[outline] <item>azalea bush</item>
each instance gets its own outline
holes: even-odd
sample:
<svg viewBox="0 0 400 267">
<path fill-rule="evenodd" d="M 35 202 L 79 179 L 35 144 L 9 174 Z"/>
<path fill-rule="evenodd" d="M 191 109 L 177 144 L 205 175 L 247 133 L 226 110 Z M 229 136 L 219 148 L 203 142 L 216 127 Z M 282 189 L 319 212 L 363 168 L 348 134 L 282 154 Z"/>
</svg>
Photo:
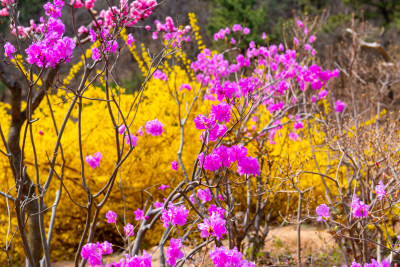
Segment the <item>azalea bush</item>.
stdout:
<svg viewBox="0 0 400 267">
<path fill-rule="evenodd" d="M 4 227 L 0 228 L 6 252 L 0 258 L 9 264 L 26 261 L 27 266 L 51 266 L 52 261 L 73 257 L 76 266 L 151 266 L 154 253 L 158 253 L 160 265 L 182 266 L 186 264 L 225 266 L 255 266 L 263 263 L 258 257 L 262 252 L 273 221 L 294 224 L 298 232 L 296 254 L 289 264 L 307 264 L 301 249 L 301 228 L 304 223 L 323 222 L 343 253 L 343 264 L 386 267 L 397 253 L 397 243 L 389 232 L 397 217 L 396 180 L 379 179 L 383 172 L 396 176 L 398 148 L 390 145 L 398 140 L 394 124 L 382 130 L 377 121 L 366 118 L 364 124 L 358 123 L 359 116 L 348 112 L 354 106 L 330 95 L 329 89 L 341 71 L 326 69 L 316 63 L 314 44 L 316 38 L 307 24 L 299 20 L 293 26 L 292 40 L 285 44 L 268 44 L 265 33 L 260 38 L 262 43 L 247 42 L 251 29 L 235 24 L 220 30 L 213 36 L 219 51 L 206 48 L 199 35 L 194 14 L 189 14 L 190 25 L 177 25 L 170 16 L 161 21 L 149 22 L 149 17 L 159 4 L 154 0 L 122 1 L 103 10 L 96 10 L 96 1 L 53 1 L 43 5 L 45 16 L 27 26 L 18 24 L 17 3 L 2 0 L 2 14 L 10 18 L 11 34 L 5 37 L 4 58 L 0 65 L 0 79 L 12 95 L 11 103 L 0 105 L 1 168 L 4 173 L 0 178 L 6 188 L 1 194 Z M 144 81 L 139 88 L 126 89 L 119 79 L 115 69 L 121 57 L 134 56 Z M 73 20 L 73 36 L 66 36 L 64 23 L 60 18 L 68 8 Z M 150 48 L 138 40 L 137 30 L 142 27 L 155 42 Z M 76 9 L 84 9 L 92 22 L 81 26 L 74 18 Z M 106 257 L 117 252 L 118 260 Z M 384 139 L 384 133 L 389 129 L 392 134 Z M 358 120 L 346 120 L 347 115 Z M 379 158 L 374 154 L 382 149 Z M 370 252 L 376 252 L 376 261 Z"/>
</svg>

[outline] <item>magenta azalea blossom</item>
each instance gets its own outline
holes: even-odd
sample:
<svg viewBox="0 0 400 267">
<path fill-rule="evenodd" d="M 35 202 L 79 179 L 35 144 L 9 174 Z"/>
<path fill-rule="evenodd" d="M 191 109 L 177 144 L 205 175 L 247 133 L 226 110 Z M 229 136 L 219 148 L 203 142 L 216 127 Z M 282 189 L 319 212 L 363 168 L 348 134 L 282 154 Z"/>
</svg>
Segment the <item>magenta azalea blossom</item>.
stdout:
<svg viewBox="0 0 400 267">
<path fill-rule="evenodd" d="M 209 188 L 207 188 L 203 190 L 201 189 L 200 188 L 197 192 L 197 195 L 200 200 L 202 200 L 202 202 L 203 204 L 207 202 L 212 200 L 212 196 L 210 191 Z"/>
<path fill-rule="evenodd" d="M 215 206 L 217 205 L 212 204 L 212 206 L 211 204 L 208 210 L 211 217 L 213 214 L 217 214 L 221 219 L 224 219 L 225 210 L 223 208 L 219 207 Z"/>
<path fill-rule="evenodd" d="M 247 157 L 238 161 L 237 170 L 239 175 L 246 175 L 244 174 L 253 175 L 259 175 L 260 173 L 260 169 L 259 164 L 257 159 L 253 157 Z"/>
<path fill-rule="evenodd" d="M 147 133 L 153 136 L 159 136 L 162 134 L 164 125 L 159 121 L 157 120 L 159 119 L 154 119 L 154 120 L 146 122 L 145 127 Z"/>
<path fill-rule="evenodd" d="M 218 247 L 214 246 L 214 250 L 209 251 L 209 255 L 215 267 L 228 267 L 226 266 L 233 267 L 256 267 L 255 263 L 242 259 L 243 257 L 242 253 L 239 252 L 236 247 L 234 249 L 230 250 L 222 246 L 223 247 Z"/>
<path fill-rule="evenodd" d="M 124 231 L 125 235 L 129 237 L 134 235 L 134 226 L 128 223 L 128 224 L 124 226 Z"/>
<path fill-rule="evenodd" d="M 163 191 L 168 188 L 170 187 L 167 185 L 160 185 L 162 186 L 158 187 L 158 189 Z"/>
<path fill-rule="evenodd" d="M 13 59 L 13 55 L 11 54 L 15 53 L 15 48 L 11 43 L 7 42 L 6 43 L 4 46 L 5 52 L 5 56 L 11 59 Z"/>
<path fill-rule="evenodd" d="M 375 191 L 379 199 L 383 199 L 386 195 L 385 186 L 383 182 L 381 180 L 378 185 L 375 187 Z"/>
<path fill-rule="evenodd" d="M 363 202 L 361 201 L 359 201 L 358 197 L 355 195 L 354 194 L 351 206 L 353 215 L 356 218 L 366 217 L 368 216 L 369 206 Z"/>
<path fill-rule="evenodd" d="M 126 42 L 128 46 L 132 46 L 131 45 L 135 40 L 132 34 L 130 34 L 132 33 L 128 34 L 128 37 Z"/>
<path fill-rule="evenodd" d="M 303 28 L 303 22 L 301 20 L 297 20 L 297 25 L 301 28 Z"/>
<path fill-rule="evenodd" d="M 178 171 L 179 165 L 177 161 L 173 161 L 172 163 L 171 161 L 171 169 L 175 171 Z"/>
<path fill-rule="evenodd" d="M 118 129 L 118 133 L 121 135 L 123 135 L 125 133 L 126 129 L 125 125 L 123 123 Z"/>
<path fill-rule="evenodd" d="M 179 249 L 183 247 L 181 240 L 182 239 L 177 239 L 171 238 L 170 243 L 170 247 L 167 248 L 166 255 L 166 260 L 167 264 L 169 264 L 173 266 L 175 266 L 176 262 L 177 259 L 181 259 L 184 255 L 184 253 Z"/>
<path fill-rule="evenodd" d="M 317 221 L 326 221 L 329 217 L 330 219 L 329 208 L 326 204 L 322 204 L 316 208 L 316 212 L 319 217 L 318 216 Z"/>
<path fill-rule="evenodd" d="M 114 211 L 110 210 L 106 213 L 107 223 L 116 223 L 117 215 Z"/>
<path fill-rule="evenodd" d="M 163 226 L 164 228 L 168 227 L 169 223 L 171 223 L 171 225 L 181 225 L 181 226 L 185 225 L 187 218 L 189 213 L 184 205 L 176 206 L 171 202 L 169 202 L 168 208 L 163 210 L 161 219 L 163 222 Z"/>
<path fill-rule="evenodd" d="M 128 145 L 135 146 L 133 147 L 137 146 L 138 137 L 133 134 L 131 134 L 126 136 L 125 135 L 126 144 Z"/>
<path fill-rule="evenodd" d="M 215 119 L 216 120 L 220 122 L 229 122 L 230 120 L 231 113 L 231 109 L 229 105 L 224 102 L 220 102 L 217 106 L 212 105 L 211 109 L 211 113 L 212 115 Z"/>
<path fill-rule="evenodd" d="M 214 127 L 215 125 L 216 120 L 214 116 L 210 116 L 208 119 L 206 116 L 199 114 L 201 115 L 196 116 L 194 120 L 195 124 L 195 127 L 199 130 L 208 129 L 208 130 Z"/>
<path fill-rule="evenodd" d="M 343 111 L 346 105 L 345 103 L 340 100 L 337 100 L 335 103 L 335 112 L 340 113 Z"/>
<path fill-rule="evenodd" d="M 139 209 L 138 208 L 135 212 L 134 210 L 135 220 L 146 220 L 150 217 L 144 215 L 144 211 Z"/>
<path fill-rule="evenodd" d="M 99 152 L 97 152 L 93 155 L 95 156 L 90 155 L 86 157 L 86 161 L 92 169 L 96 169 L 95 168 L 100 166 L 100 161 L 102 158 L 102 154 Z"/>
<path fill-rule="evenodd" d="M 85 244 L 82 248 L 81 255 L 83 259 L 87 259 L 89 264 L 92 266 L 98 266 L 102 265 L 102 259 L 103 255 L 107 255 L 113 253 L 112 244 L 106 241 L 105 241 L 102 243 L 97 242 L 96 244 L 92 243 Z"/>
<path fill-rule="evenodd" d="M 201 231 L 200 235 L 202 238 L 206 238 L 210 236 L 210 235 L 216 237 L 218 241 L 219 239 L 223 239 L 223 235 L 227 233 L 227 231 L 225 225 L 225 220 L 221 218 L 219 214 L 217 213 L 213 213 L 211 217 L 208 220 L 207 218 L 203 220 L 203 223 L 198 223 L 198 227 Z"/>
<path fill-rule="evenodd" d="M 92 59 L 94 60 L 98 60 L 100 57 L 100 52 L 98 48 L 96 47 L 95 47 L 91 49 L 92 55 Z"/>
</svg>

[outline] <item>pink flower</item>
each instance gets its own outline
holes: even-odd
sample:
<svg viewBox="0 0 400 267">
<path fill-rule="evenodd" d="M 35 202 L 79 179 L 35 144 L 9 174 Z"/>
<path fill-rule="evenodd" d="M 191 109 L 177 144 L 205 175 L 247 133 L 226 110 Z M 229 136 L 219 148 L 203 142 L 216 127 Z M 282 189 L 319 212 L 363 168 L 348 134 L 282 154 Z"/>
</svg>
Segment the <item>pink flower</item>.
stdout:
<svg viewBox="0 0 400 267">
<path fill-rule="evenodd" d="M 210 236 L 210 235 L 216 237 L 218 241 L 219 239 L 223 239 L 223 235 L 227 233 L 225 226 L 225 220 L 220 217 L 218 213 L 213 213 L 211 217 L 208 220 L 207 218 L 203 220 L 203 223 L 198 223 L 198 227 L 201 231 L 200 235 L 202 238 L 206 238 Z"/>
<path fill-rule="evenodd" d="M 118 133 L 121 135 L 123 135 L 125 133 L 126 129 L 125 125 L 123 123 L 118 129 Z"/>
<path fill-rule="evenodd" d="M 250 29 L 246 27 L 243 29 L 243 33 L 246 35 L 250 33 Z"/>
<path fill-rule="evenodd" d="M 196 116 L 194 120 L 195 124 L 195 126 L 198 130 L 209 129 L 213 128 L 214 127 L 216 122 L 216 118 L 212 116 L 211 116 L 208 118 L 201 114 L 197 116 Z"/>
<path fill-rule="evenodd" d="M 73 5 L 74 8 L 80 8 L 84 6 L 84 5 L 81 0 L 71 0 L 70 4 Z"/>
<path fill-rule="evenodd" d="M 134 210 L 135 220 L 146 220 L 150 217 L 144 215 L 144 211 L 139 209 L 138 208 L 135 212 Z"/>
<path fill-rule="evenodd" d="M 266 36 L 265 32 L 262 33 L 262 38 L 263 40 L 267 39 L 267 34 Z"/>
<path fill-rule="evenodd" d="M 125 235 L 129 237 L 129 236 L 133 236 L 134 234 L 134 226 L 128 223 L 128 224 L 124 226 L 124 231 Z"/>
<path fill-rule="evenodd" d="M 238 161 L 246 157 L 247 153 L 247 148 L 246 148 L 241 145 L 233 145 L 232 147 L 228 149 L 229 159 L 232 162 Z"/>
<path fill-rule="evenodd" d="M 313 43 L 316 39 L 315 35 L 311 35 L 309 39 L 309 43 Z"/>
<path fill-rule="evenodd" d="M 168 227 L 169 223 L 171 223 L 171 225 L 181 225 L 181 226 L 185 225 L 188 216 L 188 212 L 185 206 L 184 205 L 176 206 L 171 202 L 169 202 L 168 207 L 168 209 L 164 209 L 162 213 L 162 217 L 161 219 L 163 222 L 163 226 L 164 228 Z"/>
<path fill-rule="evenodd" d="M 243 257 L 242 253 L 239 252 L 235 246 L 235 248 L 231 250 L 227 249 L 223 246 L 219 247 L 214 246 L 214 250 L 209 251 L 209 255 L 215 267 L 228 267 L 226 266 L 235 267 L 256 267 L 256 265 L 252 262 L 250 262 L 244 259 L 242 259 Z"/>
<path fill-rule="evenodd" d="M 232 28 L 233 33 L 234 32 L 243 30 L 242 29 L 242 28 L 240 24 L 234 24 Z"/>
<path fill-rule="evenodd" d="M 153 75 L 154 78 L 157 79 L 165 81 L 167 81 L 167 77 L 165 73 L 164 73 L 160 70 L 156 70 Z"/>
<path fill-rule="evenodd" d="M 227 130 L 227 128 L 225 124 L 222 125 L 218 124 L 217 124 L 211 131 L 209 134 L 209 140 L 213 142 L 224 136 Z M 202 137 L 201 139 L 203 139 Z"/>
<path fill-rule="evenodd" d="M 218 198 L 222 203 L 224 200 L 223 195 L 221 194 L 220 195 L 219 193 Z"/>
<path fill-rule="evenodd" d="M 297 20 L 297 25 L 301 28 L 303 28 L 303 22 L 301 20 Z"/>
<path fill-rule="evenodd" d="M 91 42 L 95 42 L 96 40 L 97 35 L 95 31 L 92 29 L 91 28 L 89 32 L 90 34 L 90 40 Z"/>
<path fill-rule="evenodd" d="M 142 126 L 138 129 L 137 133 L 141 136 L 143 136 L 143 126 Z"/>
<path fill-rule="evenodd" d="M 224 219 L 225 210 L 223 208 L 219 207 L 215 206 L 217 205 L 212 204 L 212 206 L 211 204 L 208 210 L 211 217 L 214 213 L 218 215 L 221 219 Z"/>
<path fill-rule="evenodd" d="M 325 221 L 330 218 L 329 209 L 328 205 L 322 204 L 316 208 L 316 212 L 319 217 L 318 216 L 317 221 Z"/>
<path fill-rule="evenodd" d="M 46 3 L 43 7 L 47 16 L 50 16 L 54 18 L 59 17 L 61 17 L 61 12 L 62 8 L 64 5 L 64 1 L 54 1 L 54 4 L 52 4 L 49 2 Z"/>
<path fill-rule="evenodd" d="M 353 215 L 355 218 L 366 217 L 368 216 L 369 206 L 363 202 L 361 201 L 359 201 L 358 197 L 355 195 L 354 194 L 351 206 Z"/>
<path fill-rule="evenodd" d="M 167 185 L 160 185 L 162 186 L 158 187 L 158 189 L 163 191 L 167 188 L 169 188 L 169 186 Z"/>
<path fill-rule="evenodd" d="M 44 133 L 41 129 L 39 132 L 39 135 L 43 136 L 44 134 Z"/>
<path fill-rule="evenodd" d="M 129 135 L 125 136 L 126 144 L 129 145 L 136 147 L 137 145 L 138 137 L 133 134 L 131 134 L 128 136 Z"/>
<path fill-rule="evenodd" d="M 299 44 L 299 41 L 295 36 L 293 40 L 295 44 Z"/>
<path fill-rule="evenodd" d="M 98 60 L 100 57 L 100 52 L 98 48 L 96 47 L 95 47 L 91 49 L 92 55 L 92 59 L 94 60 Z"/>
<path fill-rule="evenodd" d="M 299 139 L 299 137 L 297 133 L 295 132 L 290 132 L 289 135 L 289 139 L 294 141 L 298 141 Z"/>
<path fill-rule="evenodd" d="M 328 92 L 328 91 L 324 89 L 322 90 L 318 93 L 318 98 L 321 99 L 325 98 L 327 96 Z"/>
<path fill-rule="evenodd" d="M 304 125 L 301 121 L 297 121 L 293 124 L 293 128 L 296 130 L 299 130 L 303 128 L 304 126 Z"/>
<path fill-rule="evenodd" d="M 166 255 L 167 261 L 166 259 L 167 264 L 169 264 L 173 266 L 175 266 L 176 262 L 177 259 L 181 259 L 184 255 L 184 253 L 179 249 L 183 247 L 183 246 L 181 242 L 181 239 L 177 239 L 171 238 L 170 243 L 170 247 L 167 248 Z"/>
<path fill-rule="evenodd" d="M 98 266 L 102 265 L 102 259 L 103 255 L 111 254 L 113 252 L 112 245 L 112 244 L 106 241 L 102 243 L 97 242 L 96 244 L 92 243 L 85 244 L 82 248 L 81 255 L 83 259 L 87 259 L 89 264 L 92 266 Z"/>
<path fill-rule="evenodd" d="M 154 120 L 146 122 L 145 126 L 146 130 L 147 133 L 154 136 L 159 136 L 162 134 L 164 125 L 159 121 L 157 120 L 159 119 L 154 119 Z"/>
<path fill-rule="evenodd" d="M 86 0 L 85 2 L 85 6 L 87 9 L 91 9 L 93 8 L 96 1 L 97 0 Z"/>
<path fill-rule="evenodd" d="M 116 213 L 111 210 L 110 210 L 106 213 L 107 223 L 116 223 L 117 215 Z"/>
<path fill-rule="evenodd" d="M 383 182 L 381 180 L 378 185 L 375 187 L 375 191 L 379 199 L 383 199 L 386 195 L 385 186 Z"/>
<path fill-rule="evenodd" d="M 13 59 L 13 55 L 11 54 L 15 53 L 15 48 L 11 43 L 7 42 L 6 43 L 4 46 L 5 52 L 5 56 L 11 59 Z"/>
<path fill-rule="evenodd" d="M 151 267 L 152 259 L 152 255 L 148 253 L 145 251 L 143 251 L 143 256 L 138 256 L 130 257 L 129 255 L 125 255 L 125 260 L 122 259 L 121 265 L 120 263 L 118 263 L 114 265 L 120 267 L 124 266 L 142 267 Z"/>
<path fill-rule="evenodd" d="M 145 28 L 146 30 L 150 30 L 152 28 L 148 25 L 146 25 Z"/>
<path fill-rule="evenodd" d="M 211 110 L 211 115 L 209 115 L 215 118 L 215 120 L 216 120 L 220 122 L 228 122 L 230 121 L 231 111 L 230 106 L 224 102 L 220 102 L 217 106 L 212 105 Z"/>
<path fill-rule="evenodd" d="M 239 175 L 241 175 L 241 176 L 246 174 L 251 175 L 258 175 L 260 174 L 260 170 L 258 161 L 256 158 L 252 157 L 247 157 L 238 161 L 237 170 Z"/>
<path fill-rule="evenodd" d="M 198 158 L 199 158 L 199 165 L 205 169 L 205 170 L 214 171 L 218 170 L 221 167 L 222 163 L 220 158 L 218 154 L 216 153 L 211 153 L 211 154 L 206 156 L 204 160 L 204 155 L 205 154 L 201 153 Z"/>
<path fill-rule="evenodd" d="M 132 33 L 128 34 L 128 37 L 126 42 L 128 46 L 131 46 L 132 43 L 136 41 L 135 40 L 132 34 L 130 34 Z"/>
<path fill-rule="evenodd" d="M 219 158 L 221 165 L 225 168 L 229 168 L 231 164 L 231 162 L 229 154 L 229 148 L 223 145 L 221 145 L 212 152 L 216 154 L 217 154 Z"/>
<path fill-rule="evenodd" d="M 183 91 L 181 90 L 185 89 L 189 91 L 191 91 L 191 89 L 192 89 L 190 84 L 181 84 L 180 89 L 179 87 L 179 91 Z"/>
<path fill-rule="evenodd" d="M 95 168 L 100 166 L 100 161 L 102 158 L 102 154 L 99 152 L 97 152 L 93 155 L 95 156 L 90 155 L 86 157 L 86 161 L 92 169 L 96 169 Z"/>
<path fill-rule="evenodd" d="M 80 34 L 88 33 L 88 29 L 84 26 L 83 25 L 79 27 L 77 31 L 78 31 L 79 35 Z"/>
<path fill-rule="evenodd" d="M 345 103 L 340 100 L 337 100 L 335 103 L 335 112 L 340 113 L 343 111 L 346 105 Z"/>
<path fill-rule="evenodd" d="M 212 196 L 210 191 L 209 188 L 205 188 L 204 190 L 199 189 L 197 192 L 197 195 L 200 200 L 202 200 L 202 202 L 203 204 L 207 202 L 212 200 Z"/>
<path fill-rule="evenodd" d="M 178 171 L 179 165 L 177 161 L 173 161 L 172 163 L 171 161 L 171 169 L 175 171 Z"/>
</svg>

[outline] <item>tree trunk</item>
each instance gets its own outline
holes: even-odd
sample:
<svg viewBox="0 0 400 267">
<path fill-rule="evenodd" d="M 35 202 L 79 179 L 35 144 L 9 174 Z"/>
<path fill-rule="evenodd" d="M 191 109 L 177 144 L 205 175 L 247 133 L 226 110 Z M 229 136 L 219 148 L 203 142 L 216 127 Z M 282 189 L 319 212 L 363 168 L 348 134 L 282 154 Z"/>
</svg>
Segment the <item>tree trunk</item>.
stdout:
<svg viewBox="0 0 400 267">
<path fill-rule="evenodd" d="M 40 260 L 42 256 L 42 245 L 41 241 L 39 219 L 38 210 L 38 202 L 35 198 L 35 194 L 36 188 L 28 176 L 26 175 L 22 192 L 23 197 L 22 201 L 27 203 L 23 211 L 22 209 L 20 214 L 24 214 L 28 215 L 28 243 L 31 250 L 34 261 L 36 266 L 40 266 Z M 16 172 L 16 179 L 20 179 L 21 150 L 19 145 L 20 141 L 20 135 L 21 129 L 23 122 L 13 120 L 10 127 L 8 138 L 8 143 L 13 159 L 13 165 Z M 30 266 L 27 261 L 27 266 Z"/>
</svg>

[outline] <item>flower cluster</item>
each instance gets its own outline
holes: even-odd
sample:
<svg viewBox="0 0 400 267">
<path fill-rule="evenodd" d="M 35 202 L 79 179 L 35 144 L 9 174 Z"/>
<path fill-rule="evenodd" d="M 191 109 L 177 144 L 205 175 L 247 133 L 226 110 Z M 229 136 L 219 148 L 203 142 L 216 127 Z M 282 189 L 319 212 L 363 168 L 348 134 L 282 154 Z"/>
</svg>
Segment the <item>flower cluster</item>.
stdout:
<svg viewBox="0 0 400 267">
<path fill-rule="evenodd" d="M 386 260 L 382 260 L 380 263 L 374 259 L 373 260 L 372 258 L 371 263 L 366 263 L 365 262 L 364 267 L 390 267 L 390 261 L 385 259 Z M 362 265 L 354 261 L 350 267 L 362 267 Z M 347 267 L 347 265 L 342 266 L 345 267 Z"/>
<path fill-rule="evenodd" d="M 167 248 L 166 255 L 166 260 L 167 264 L 169 264 L 173 266 L 175 266 L 177 259 L 181 259 L 184 255 L 184 253 L 179 249 L 183 247 L 181 240 L 182 239 L 177 239 L 171 238 L 170 243 L 170 247 Z"/>
<path fill-rule="evenodd" d="M 106 213 L 107 223 L 116 223 L 117 215 L 114 211 L 110 210 Z"/>
<path fill-rule="evenodd" d="M 317 221 L 325 221 L 329 219 L 330 217 L 329 211 L 329 207 L 326 204 L 322 204 L 316 208 L 316 212 L 318 216 Z"/>
<path fill-rule="evenodd" d="M 87 259 L 89 264 L 92 266 L 95 266 L 102 265 L 102 259 L 103 255 L 107 255 L 113 253 L 112 244 L 106 241 L 105 241 L 102 243 L 97 242 L 96 244 L 92 243 L 85 244 L 82 248 L 81 255 L 83 259 Z"/>
<path fill-rule="evenodd" d="M 199 154 L 199 165 L 205 169 L 210 171 L 214 171 L 219 169 L 220 167 L 229 168 L 232 162 L 237 162 L 237 171 L 239 175 L 259 175 L 260 171 L 259 163 L 257 159 L 253 157 L 246 157 L 247 149 L 240 145 L 235 145 L 229 148 L 222 145 L 212 151 L 212 153 L 204 157 L 204 153 Z"/>
<path fill-rule="evenodd" d="M 181 225 L 181 226 L 185 225 L 187 218 L 189 213 L 184 205 L 176 206 L 171 202 L 170 203 L 169 201 L 168 208 L 163 210 L 161 219 L 163 222 L 163 227 L 167 228 L 170 222 L 171 224 L 172 225 Z"/>
<path fill-rule="evenodd" d="M 368 216 L 369 206 L 362 201 L 361 202 L 355 194 L 353 197 L 353 198 L 351 206 L 353 215 L 356 218 L 366 217 Z"/>
<path fill-rule="evenodd" d="M 242 259 L 243 257 L 242 253 L 239 252 L 236 247 L 234 249 L 230 250 L 222 246 L 223 247 L 216 247 L 215 245 L 214 250 L 209 251 L 209 255 L 215 267 L 224 267 L 228 266 L 235 267 L 255 267 L 256 265 L 252 262 L 250 262 L 244 259 Z"/>
<path fill-rule="evenodd" d="M 218 212 L 212 212 L 212 215 L 207 219 L 206 217 L 203 221 L 203 223 L 198 223 L 198 227 L 201 231 L 200 236 L 204 238 L 206 238 L 210 236 L 210 235 L 216 237 L 218 241 L 219 239 L 223 239 L 223 235 L 227 233 L 227 231 L 225 225 L 225 221 L 220 215 Z"/>
<path fill-rule="evenodd" d="M 145 127 L 147 133 L 154 136 L 159 136 L 162 134 L 164 125 L 157 119 L 156 119 L 146 122 Z"/>
<path fill-rule="evenodd" d="M 94 152 L 94 156 L 90 155 L 86 157 L 86 161 L 92 169 L 96 169 L 95 168 L 100 166 L 100 161 L 102 158 L 102 154 L 100 152 L 96 152 L 95 154 Z"/>
<path fill-rule="evenodd" d="M 207 202 L 212 200 L 212 196 L 210 191 L 209 188 L 205 188 L 204 190 L 200 189 L 197 191 L 197 195 L 200 200 L 202 200 L 202 202 L 203 204 Z"/>
</svg>

